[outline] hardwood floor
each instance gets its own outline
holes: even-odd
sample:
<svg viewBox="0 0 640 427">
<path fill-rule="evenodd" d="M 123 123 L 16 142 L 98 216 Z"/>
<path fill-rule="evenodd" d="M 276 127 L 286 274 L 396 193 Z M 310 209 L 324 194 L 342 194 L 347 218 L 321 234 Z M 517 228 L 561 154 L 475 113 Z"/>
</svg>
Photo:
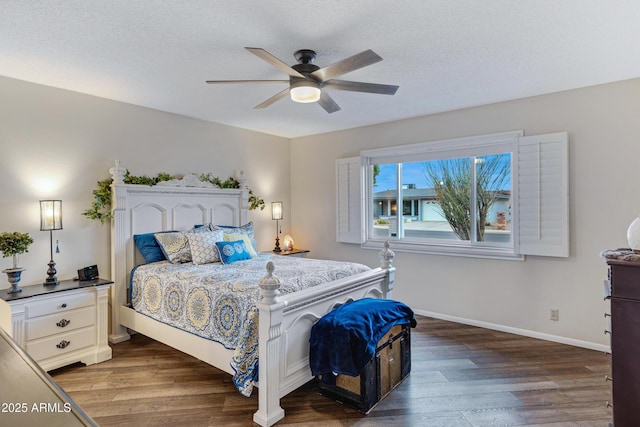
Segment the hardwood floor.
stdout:
<svg viewBox="0 0 640 427">
<path fill-rule="evenodd" d="M 610 357 L 599 352 L 425 317 L 417 316 L 418 326 L 412 330 L 412 370 L 410 375 L 367 416 L 317 393 L 312 381 L 281 400 L 286 416 L 277 426 L 432 426 L 436 427 L 461 426 L 607 426 L 611 419 L 611 411 L 604 403 L 610 399 L 611 388 L 604 376 L 610 373 Z M 229 375 L 200 361 L 143 336 L 135 335 L 130 341 L 113 345 L 113 360 L 90 366 L 74 365 L 50 372 L 56 381 L 100 426 L 253 426 L 252 417 L 257 408 L 257 393 L 247 399 L 237 393 Z"/>
</svg>

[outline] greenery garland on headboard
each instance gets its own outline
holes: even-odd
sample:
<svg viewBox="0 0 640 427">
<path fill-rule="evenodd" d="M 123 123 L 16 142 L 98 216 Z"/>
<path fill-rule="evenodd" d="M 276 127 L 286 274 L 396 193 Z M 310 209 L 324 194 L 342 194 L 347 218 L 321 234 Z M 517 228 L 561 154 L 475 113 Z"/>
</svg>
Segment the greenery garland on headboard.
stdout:
<svg viewBox="0 0 640 427">
<path fill-rule="evenodd" d="M 103 223 L 112 218 L 111 205 L 111 186 L 113 179 L 109 178 L 97 182 L 98 186 L 93 192 L 94 198 L 90 208 L 82 213 L 85 217 L 94 220 L 99 220 Z M 131 175 L 127 169 L 124 178 L 124 184 L 137 184 L 153 186 L 162 181 L 167 181 L 179 178 L 166 173 L 160 173 L 154 177 L 149 177 L 145 175 L 139 176 Z M 201 181 L 208 182 L 220 188 L 240 188 L 240 183 L 236 178 L 230 177 L 224 181 L 209 173 L 206 174 L 196 174 Z M 254 194 L 252 190 L 247 187 L 249 191 L 249 196 L 248 201 L 250 210 L 258 209 L 263 210 L 265 206 L 264 200 Z"/>
</svg>

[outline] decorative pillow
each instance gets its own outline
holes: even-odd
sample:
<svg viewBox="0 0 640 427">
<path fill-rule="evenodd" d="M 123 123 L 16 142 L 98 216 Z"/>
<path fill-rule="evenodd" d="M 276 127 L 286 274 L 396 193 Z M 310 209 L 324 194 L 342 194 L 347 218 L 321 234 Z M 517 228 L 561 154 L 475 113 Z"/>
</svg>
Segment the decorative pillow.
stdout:
<svg viewBox="0 0 640 427">
<path fill-rule="evenodd" d="M 194 264 L 206 264 L 216 262 L 220 262 L 220 257 L 216 242 L 222 240 L 224 234 L 221 230 L 214 232 L 213 231 L 188 233 L 186 234 L 191 253 L 192 260 Z"/>
<path fill-rule="evenodd" d="M 248 223 L 239 227 L 231 226 L 221 226 L 217 225 L 209 224 L 211 230 L 214 231 L 221 229 L 227 234 L 244 234 L 248 235 L 252 246 L 255 252 L 257 253 L 257 246 L 254 235 L 253 224 L 252 222 L 248 222 Z"/>
<path fill-rule="evenodd" d="M 145 234 L 138 234 L 133 236 L 134 242 L 140 253 L 144 258 L 146 263 L 162 261 L 166 259 L 163 253 L 161 248 L 155 238 L 153 233 L 147 233 Z"/>
<path fill-rule="evenodd" d="M 187 241 L 186 233 L 182 232 L 170 232 L 168 233 L 155 233 L 154 235 L 162 250 L 166 258 L 172 263 L 179 263 L 190 262 L 192 259 L 188 239 Z"/>
<path fill-rule="evenodd" d="M 251 258 L 257 256 L 257 252 L 252 245 L 249 237 L 247 234 L 237 233 L 223 233 L 223 238 L 222 240 L 231 242 L 232 241 L 236 241 L 241 240 L 245 243 L 245 247 Z"/>
<path fill-rule="evenodd" d="M 237 261 L 249 259 L 252 258 L 247 250 L 243 240 L 237 240 L 239 241 L 225 242 L 227 241 L 216 242 L 216 245 L 219 251 L 222 263 L 225 264 L 230 264 Z"/>
</svg>

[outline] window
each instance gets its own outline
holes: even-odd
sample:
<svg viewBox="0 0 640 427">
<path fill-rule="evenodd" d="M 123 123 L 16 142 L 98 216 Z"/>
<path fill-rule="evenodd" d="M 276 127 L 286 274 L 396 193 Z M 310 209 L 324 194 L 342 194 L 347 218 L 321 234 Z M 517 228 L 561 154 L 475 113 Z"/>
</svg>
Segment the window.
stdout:
<svg viewBox="0 0 640 427">
<path fill-rule="evenodd" d="M 372 185 L 370 236 L 385 238 L 391 236 L 413 241 L 462 241 L 466 244 L 505 247 L 512 246 L 511 231 L 511 152 L 483 156 L 461 157 L 448 159 L 416 161 L 387 164 L 371 164 Z M 397 209 L 398 200 L 402 201 L 402 221 L 399 221 Z"/>
<path fill-rule="evenodd" d="M 340 160 L 343 169 L 342 177 L 349 176 L 359 183 L 349 185 L 352 203 L 346 206 L 345 186 L 338 173 L 338 195 L 342 194 L 343 202 L 339 204 L 338 241 L 357 243 L 370 248 L 380 247 L 388 239 L 395 250 L 457 255 L 522 259 L 524 254 L 568 256 L 568 222 L 567 133 L 524 137 L 520 131 L 364 151 L 358 158 Z M 349 237 L 344 238 L 340 228 L 351 231 Z"/>
</svg>

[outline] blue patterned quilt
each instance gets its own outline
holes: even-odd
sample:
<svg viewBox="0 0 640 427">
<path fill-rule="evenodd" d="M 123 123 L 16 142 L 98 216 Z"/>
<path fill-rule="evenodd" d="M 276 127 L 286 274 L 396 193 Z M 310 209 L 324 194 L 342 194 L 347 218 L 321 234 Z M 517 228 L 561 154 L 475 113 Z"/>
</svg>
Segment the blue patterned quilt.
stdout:
<svg viewBox="0 0 640 427">
<path fill-rule="evenodd" d="M 159 321 L 222 344 L 225 348 L 235 350 L 231 365 L 236 373 L 233 379 L 240 393 L 247 398 L 251 395 L 254 383 L 257 379 L 258 341 L 258 312 L 255 304 L 259 295 L 258 280 L 266 274 L 265 266 L 268 261 L 273 261 L 275 268 L 274 275 L 281 280 L 280 294 L 287 294 L 366 271 L 371 268 L 357 263 L 300 258 L 262 253 L 256 257 L 226 265 L 218 263 L 199 265 L 190 263 L 174 264 L 164 261 L 141 265 L 132 272 L 130 292 L 133 308 L 137 311 Z"/>
</svg>

